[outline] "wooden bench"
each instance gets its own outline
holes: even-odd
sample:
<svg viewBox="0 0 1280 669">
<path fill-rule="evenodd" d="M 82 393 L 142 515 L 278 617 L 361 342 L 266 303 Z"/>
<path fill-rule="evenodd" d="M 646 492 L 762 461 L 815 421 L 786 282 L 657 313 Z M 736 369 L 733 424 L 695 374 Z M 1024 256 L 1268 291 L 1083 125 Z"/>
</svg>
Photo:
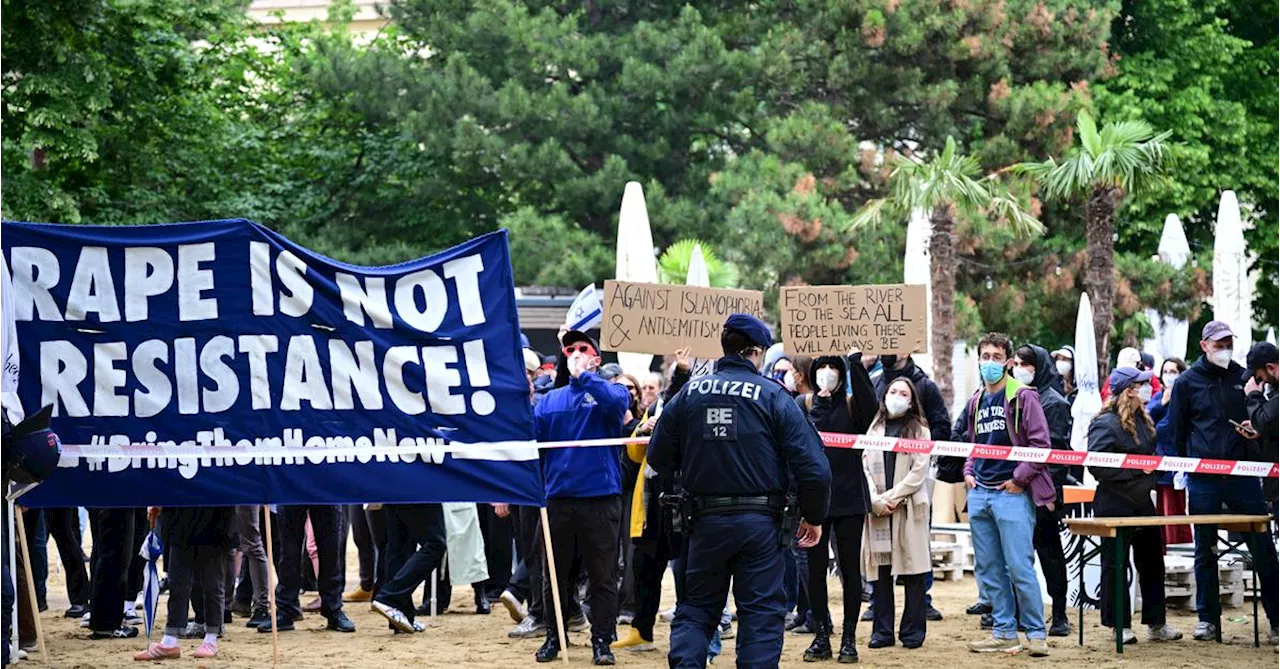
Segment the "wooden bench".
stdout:
<svg viewBox="0 0 1280 669">
<path fill-rule="evenodd" d="M 1126 531 L 1134 528 L 1194 525 L 1214 525 L 1229 532 L 1252 533 L 1265 533 L 1269 531 L 1270 515 L 1209 514 L 1203 515 L 1117 517 L 1099 517 L 1066 519 L 1065 523 L 1074 535 L 1114 540 L 1115 562 L 1114 612 L 1116 652 L 1123 653 L 1123 628 L 1119 622 L 1128 604 L 1128 590 L 1126 583 L 1127 548 L 1125 544 Z M 1216 639 L 1221 644 L 1221 601 L 1216 597 L 1209 599 L 1212 617 L 1215 621 Z M 1253 599 L 1255 648 L 1260 645 L 1257 597 Z M 1084 542 L 1077 549 L 1080 567 L 1080 588 L 1083 593 Z M 1079 644 L 1083 645 L 1084 626 L 1083 619 L 1083 596 L 1079 610 Z M 1235 550 L 1236 546 L 1229 546 L 1228 551 Z"/>
</svg>

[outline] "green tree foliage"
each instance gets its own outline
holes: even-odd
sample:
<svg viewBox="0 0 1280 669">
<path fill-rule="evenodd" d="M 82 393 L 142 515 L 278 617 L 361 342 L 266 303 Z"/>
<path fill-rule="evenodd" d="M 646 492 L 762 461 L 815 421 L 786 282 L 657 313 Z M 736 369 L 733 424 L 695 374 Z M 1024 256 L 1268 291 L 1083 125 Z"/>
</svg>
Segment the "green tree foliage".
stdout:
<svg viewBox="0 0 1280 669">
<path fill-rule="evenodd" d="M 1248 244 L 1257 255 L 1261 278 L 1254 307 L 1260 329 L 1277 322 L 1277 260 L 1280 231 L 1280 204 L 1277 199 L 1278 167 L 1274 157 L 1280 89 L 1277 80 L 1277 5 L 1275 0 L 1126 0 L 1113 26 L 1112 50 L 1119 56 L 1113 77 L 1096 87 L 1098 110 L 1109 120 L 1141 119 L 1170 132 L 1178 144 L 1171 153 L 1178 167 L 1163 184 L 1135 197 L 1118 218 L 1119 249 L 1145 255 L 1154 253 L 1165 215 L 1176 212 L 1182 220 L 1193 248 L 1205 268 L 1211 263 L 1213 230 L 1221 190 L 1232 189 L 1255 214 L 1254 229 L 1245 232 Z"/>
</svg>

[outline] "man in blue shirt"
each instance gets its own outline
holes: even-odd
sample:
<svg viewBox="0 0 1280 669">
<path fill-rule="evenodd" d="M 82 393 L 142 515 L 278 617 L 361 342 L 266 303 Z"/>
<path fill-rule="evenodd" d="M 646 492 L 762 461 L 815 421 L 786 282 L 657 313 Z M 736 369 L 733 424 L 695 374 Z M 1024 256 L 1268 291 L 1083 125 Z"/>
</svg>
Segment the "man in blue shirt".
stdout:
<svg viewBox="0 0 1280 669">
<path fill-rule="evenodd" d="M 1052 510 L 1057 496 L 1047 465 L 985 457 L 970 457 L 965 466 L 965 481 L 969 491 L 969 517 L 975 552 L 975 568 L 983 600 L 991 603 L 994 622 L 992 637 L 968 644 L 971 651 L 1016 653 L 1022 649 L 1016 631 L 1019 624 L 1027 630 L 1027 646 L 1032 657 L 1048 656 L 1042 596 L 1035 573 L 1033 540 L 1037 505 Z M 1009 337 L 998 333 L 988 333 L 978 343 L 980 371 L 984 385 L 967 403 L 961 419 L 967 441 L 990 446 L 1050 448 L 1049 431 L 1037 391 L 1008 376 L 1006 367 L 1013 353 Z"/>
<path fill-rule="evenodd" d="M 568 602 L 572 583 L 567 577 L 576 555 L 588 576 L 593 659 L 595 665 L 612 665 L 616 662 L 609 646 L 615 639 L 618 596 L 615 573 L 618 556 L 622 500 L 620 449 L 616 447 L 566 447 L 540 451 L 554 564 L 559 575 L 560 602 Z M 546 394 L 534 409 L 536 437 L 540 441 L 582 440 L 616 438 L 621 434 L 623 420 L 630 403 L 630 394 L 624 386 L 607 382 L 595 374 L 601 363 L 598 344 L 585 333 L 570 330 L 562 338 L 564 361 L 568 371 L 567 382 Z M 556 626 L 568 623 L 548 614 L 546 641 L 534 657 L 539 662 L 555 661 L 561 649 Z M 553 602 L 550 579 L 543 579 L 543 604 Z"/>
</svg>

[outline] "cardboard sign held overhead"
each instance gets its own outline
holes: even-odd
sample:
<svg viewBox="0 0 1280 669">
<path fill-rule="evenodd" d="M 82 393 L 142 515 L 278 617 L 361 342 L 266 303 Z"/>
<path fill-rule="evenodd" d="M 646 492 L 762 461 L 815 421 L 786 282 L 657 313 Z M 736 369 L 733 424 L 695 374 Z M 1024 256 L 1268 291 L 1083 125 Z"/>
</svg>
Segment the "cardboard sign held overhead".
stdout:
<svg viewBox="0 0 1280 669">
<path fill-rule="evenodd" d="M 690 347 L 692 355 L 698 358 L 716 359 L 722 356 L 720 337 L 724 321 L 733 313 L 749 313 L 763 318 L 763 293 L 758 291 L 719 289 L 692 286 L 606 281 L 604 292 L 604 318 L 601 344 L 604 350 L 667 355 L 683 347 Z"/>
<path fill-rule="evenodd" d="M 790 354 L 825 355 L 844 355 L 854 347 L 868 354 L 894 353 L 905 354 L 926 351 L 925 341 L 927 305 L 924 285 L 887 285 L 841 286 L 795 286 L 780 288 L 779 305 L 785 350 Z"/>
</svg>

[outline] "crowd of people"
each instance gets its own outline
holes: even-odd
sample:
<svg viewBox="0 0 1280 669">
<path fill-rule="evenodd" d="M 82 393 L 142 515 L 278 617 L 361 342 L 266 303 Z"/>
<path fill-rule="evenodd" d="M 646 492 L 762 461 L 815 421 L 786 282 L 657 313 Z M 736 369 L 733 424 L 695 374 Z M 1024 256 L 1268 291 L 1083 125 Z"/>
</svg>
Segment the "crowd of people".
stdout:
<svg viewBox="0 0 1280 669">
<path fill-rule="evenodd" d="M 68 617 L 81 619 L 90 639 L 134 638 L 139 634 L 140 546 L 153 524 L 165 548 L 163 563 L 168 598 L 162 638 L 136 655 L 136 660 L 180 658 L 182 639 L 198 640 L 194 657 L 215 658 L 224 628 L 240 617 L 248 627 L 270 633 L 268 581 L 275 570 L 276 629 L 287 634 L 308 611 L 322 615 L 330 632 L 356 632 L 343 604 L 365 604 L 384 617 L 393 633 L 421 633 L 416 617 L 449 607 L 452 585 L 472 587 L 476 614 L 500 605 L 515 623 L 508 636 L 544 640 L 534 655 L 538 662 L 554 661 L 562 651 L 559 630 L 589 631 L 594 664 L 614 664 L 614 652 L 656 651 L 654 625 L 677 614 L 661 608 L 663 577 L 672 570 L 678 603 L 689 598 L 690 580 L 706 577 L 686 570 L 688 529 L 665 507 L 680 483 L 658 473 L 643 442 L 617 447 L 547 449 L 541 453 L 547 510 L 501 504 L 446 504 L 118 509 L 48 509 L 23 511 L 32 542 L 18 557 L 31 562 L 39 611 L 46 610 L 47 542 L 54 539 L 66 574 Z M 1059 524 L 1064 511 L 1063 485 L 1084 480 L 1084 471 L 1027 462 L 824 448 L 830 472 L 829 505 L 810 542 L 795 540 L 784 551 L 785 629 L 813 636 L 803 660 L 857 662 L 859 620 L 871 623 L 864 647 L 915 649 L 926 643 L 928 623 L 944 616 L 931 603 L 930 507 L 936 482 L 965 485 L 978 593 L 968 610 L 991 635 L 968 644 L 970 651 L 1049 653 L 1046 636 L 1069 636 L 1066 565 Z M 797 408 L 818 432 L 969 442 L 988 445 L 1068 449 L 1076 390 L 1071 346 L 1053 350 L 990 332 L 978 342 L 980 386 L 953 421 L 938 387 L 907 355 L 788 356 L 775 344 L 747 372 Z M 1244 367 L 1233 361 L 1233 333 L 1216 320 L 1205 325 L 1194 364 L 1123 350 L 1104 387 L 1104 408 L 1087 428 L 1091 451 L 1265 461 L 1277 460 L 1277 349 L 1269 343 L 1252 346 Z M 525 346 L 525 362 L 538 441 L 644 437 L 661 428 L 664 409 L 692 382 L 689 350 L 678 351 L 661 361 L 661 370 L 638 378 L 602 361 L 600 345 L 584 332 L 564 331 L 558 355 L 544 357 Z M 1276 480 L 1093 467 L 1097 488 L 1094 516 L 1275 512 Z M 1217 535 L 1214 527 L 1140 529 L 1131 542 L 1149 641 L 1175 641 L 1183 636 L 1164 618 L 1164 545 L 1195 541 L 1196 639 L 1213 639 L 1219 621 L 1209 600 L 1218 592 Z M 1276 549 L 1269 535 L 1247 536 L 1274 645 L 1278 639 Z M 1113 550 L 1103 547 L 1102 624 L 1122 628 L 1126 643 L 1136 642 L 1128 609 L 1112 611 Z M 732 599 L 716 607 L 703 652 L 713 658 L 734 634 Z M 25 597 L 19 597 L 20 647 L 35 647 L 34 614 Z M 841 616 L 832 615 L 827 588 L 833 555 L 843 593 Z M 350 537 L 359 554 L 357 576 L 347 589 L 346 552 Z M 761 631 L 742 623 L 738 655 Z M 263 530 L 268 521 L 276 528 L 270 565 Z M 1047 617 L 1036 570 L 1037 555 L 1050 601 Z M 92 555 L 85 559 L 81 533 L 92 532 Z M 903 588 L 901 616 L 895 622 L 895 586 Z M 542 517 L 550 526 L 550 554 L 543 548 Z M 559 590 L 553 594 L 547 565 L 554 564 Z M 553 615 L 557 597 L 564 617 Z M 840 644 L 831 646 L 839 622 Z"/>
</svg>

